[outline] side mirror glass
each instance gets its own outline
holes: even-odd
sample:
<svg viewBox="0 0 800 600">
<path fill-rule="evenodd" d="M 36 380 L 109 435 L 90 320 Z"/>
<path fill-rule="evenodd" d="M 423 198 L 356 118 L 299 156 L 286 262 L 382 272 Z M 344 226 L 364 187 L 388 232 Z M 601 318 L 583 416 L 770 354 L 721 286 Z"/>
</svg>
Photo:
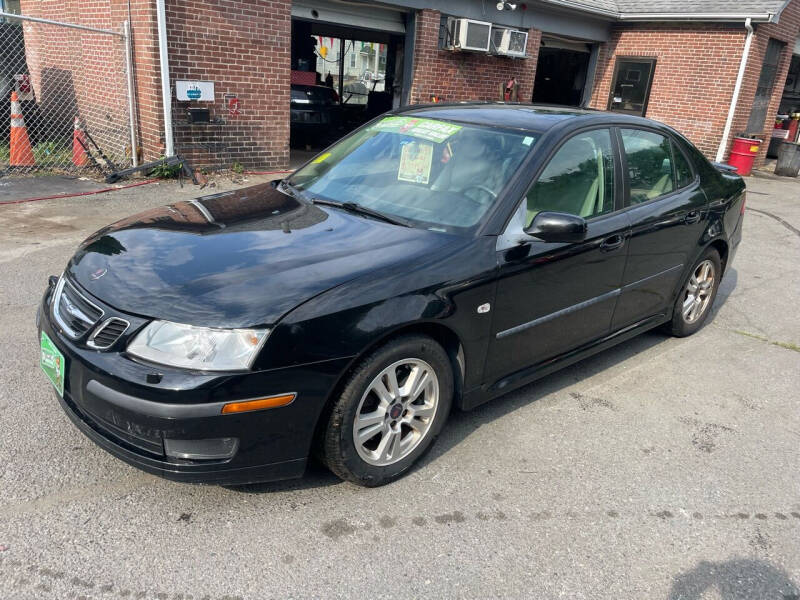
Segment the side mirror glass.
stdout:
<svg viewBox="0 0 800 600">
<path fill-rule="evenodd" d="M 585 219 L 579 216 L 565 213 L 553 212 L 540 212 L 535 217 L 530 226 L 525 229 L 525 233 L 546 242 L 561 243 L 572 243 L 584 241 L 587 230 L 587 224 Z"/>
</svg>

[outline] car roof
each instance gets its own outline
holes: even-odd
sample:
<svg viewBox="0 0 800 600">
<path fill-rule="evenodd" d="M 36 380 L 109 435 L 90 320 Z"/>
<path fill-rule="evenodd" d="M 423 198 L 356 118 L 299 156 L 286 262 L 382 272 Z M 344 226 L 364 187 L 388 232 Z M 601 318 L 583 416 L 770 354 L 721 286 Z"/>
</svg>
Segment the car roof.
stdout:
<svg viewBox="0 0 800 600">
<path fill-rule="evenodd" d="M 569 107 L 532 104 L 496 102 L 466 102 L 462 103 L 412 105 L 393 111 L 393 114 L 439 119 L 464 123 L 522 130 L 537 133 L 543 133 L 556 126 L 569 121 L 571 125 L 611 124 L 656 125 L 663 127 L 663 124 L 648 119 L 616 113 L 611 113 L 594 110 Z"/>
</svg>

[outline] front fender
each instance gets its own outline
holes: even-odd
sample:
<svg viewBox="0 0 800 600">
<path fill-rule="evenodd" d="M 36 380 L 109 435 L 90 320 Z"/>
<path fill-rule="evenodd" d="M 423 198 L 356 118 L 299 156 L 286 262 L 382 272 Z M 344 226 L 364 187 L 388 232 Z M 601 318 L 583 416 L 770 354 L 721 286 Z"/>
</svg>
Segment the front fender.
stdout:
<svg viewBox="0 0 800 600">
<path fill-rule="evenodd" d="M 467 376 L 466 384 L 480 378 L 491 329 L 491 313 L 477 313 L 477 307 L 486 303 L 493 304 L 496 281 L 495 238 L 483 236 L 448 249 L 444 253 L 415 265 L 406 265 L 389 273 L 375 273 L 346 283 L 325 293 L 298 307 L 283 318 L 273 331 L 259 359 L 259 365 L 266 369 L 357 356 L 378 342 L 405 328 L 437 322 L 456 334 L 464 350 Z"/>
</svg>

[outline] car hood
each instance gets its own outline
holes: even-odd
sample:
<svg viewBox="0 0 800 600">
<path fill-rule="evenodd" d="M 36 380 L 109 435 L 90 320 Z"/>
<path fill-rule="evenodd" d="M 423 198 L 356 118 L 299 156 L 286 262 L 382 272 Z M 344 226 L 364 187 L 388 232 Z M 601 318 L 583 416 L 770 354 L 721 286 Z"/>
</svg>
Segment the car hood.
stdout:
<svg viewBox="0 0 800 600">
<path fill-rule="evenodd" d="M 150 210 L 117 222 L 95 233 L 83 243 L 67 267 L 68 274 L 92 295 L 119 310 L 143 316 L 203 326 L 242 327 L 274 324 L 281 316 L 311 298 L 351 279 L 435 252 L 457 239 L 452 235 L 389 224 L 338 209 L 309 205 L 266 184 L 213 195 Z"/>
</svg>

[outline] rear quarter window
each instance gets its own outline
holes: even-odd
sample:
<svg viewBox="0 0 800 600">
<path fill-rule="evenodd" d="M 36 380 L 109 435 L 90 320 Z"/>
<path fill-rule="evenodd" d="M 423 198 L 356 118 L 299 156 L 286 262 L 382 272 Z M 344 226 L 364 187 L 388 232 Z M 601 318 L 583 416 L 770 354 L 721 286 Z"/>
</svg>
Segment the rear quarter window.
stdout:
<svg viewBox="0 0 800 600">
<path fill-rule="evenodd" d="M 678 188 L 683 188 L 689 186 L 694 180 L 694 173 L 688 160 L 681 150 L 678 144 L 673 141 L 673 155 Z"/>
</svg>

